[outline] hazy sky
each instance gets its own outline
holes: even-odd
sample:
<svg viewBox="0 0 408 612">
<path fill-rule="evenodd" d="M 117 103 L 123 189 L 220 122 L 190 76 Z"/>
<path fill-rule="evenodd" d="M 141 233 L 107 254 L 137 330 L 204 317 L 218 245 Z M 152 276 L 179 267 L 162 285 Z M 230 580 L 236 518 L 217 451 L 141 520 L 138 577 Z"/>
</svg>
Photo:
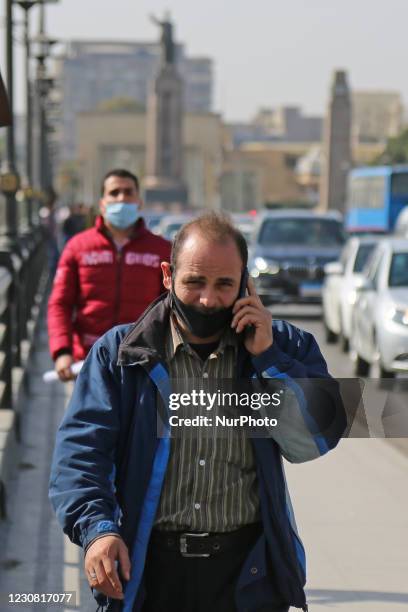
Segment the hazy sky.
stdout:
<svg viewBox="0 0 408 612">
<path fill-rule="evenodd" d="M 168 7 L 176 26 L 176 40 L 185 43 L 188 55 L 205 55 L 213 58 L 215 70 L 214 110 L 220 111 L 229 119 L 249 119 L 261 105 L 301 104 L 307 113 L 324 113 L 331 74 L 334 68 L 347 68 L 351 85 L 357 89 L 388 89 L 401 91 L 407 103 L 408 99 L 408 73 L 405 65 L 408 55 L 408 0 L 267 0 L 90 0 L 61 0 L 56 4 L 47 6 L 47 26 L 49 35 L 64 39 L 83 38 L 101 39 L 156 40 L 159 31 L 149 20 L 149 12 L 161 16 Z M 4 73 L 4 27 L 1 31 L 0 64 Z M 17 80 L 22 81 L 21 58 L 18 54 Z M 4 14 L 4 0 L 0 4 L 0 15 Z M 36 9 L 32 9 L 33 20 L 37 21 Z M 21 93 L 19 84 L 18 103 L 20 107 Z M 17 18 L 22 10 L 15 8 Z"/>
</svg>

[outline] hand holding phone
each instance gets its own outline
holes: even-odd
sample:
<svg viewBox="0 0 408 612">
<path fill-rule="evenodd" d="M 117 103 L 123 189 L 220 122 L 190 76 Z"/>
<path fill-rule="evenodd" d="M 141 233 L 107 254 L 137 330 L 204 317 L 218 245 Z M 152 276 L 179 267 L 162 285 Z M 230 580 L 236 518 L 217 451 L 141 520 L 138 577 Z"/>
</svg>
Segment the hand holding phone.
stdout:
<svg viewBox="0 0 408 612">
<path fill-rule="evenodd" d="M 272 324 L 272 316 L 269 310 L 265 308 L 259 296 L 257 295 L 253 279 L 249 277 L 248 271 L 246 268 L 242 274 L 238 297 L 233 308 L 233 316 L 231 327 L 235 329 L 236 333 L 240 334 L 244 331 L 244 343 L 247 350 L 253 355 L 259 355 L 270 347 L 273 343 Z"/>
</svg>

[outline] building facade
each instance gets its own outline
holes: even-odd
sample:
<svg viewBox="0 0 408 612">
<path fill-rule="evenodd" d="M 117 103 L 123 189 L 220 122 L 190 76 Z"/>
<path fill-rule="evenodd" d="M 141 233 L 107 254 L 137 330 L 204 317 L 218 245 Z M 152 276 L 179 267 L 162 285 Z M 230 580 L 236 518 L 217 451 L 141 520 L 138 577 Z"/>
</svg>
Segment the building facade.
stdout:
<svg viewBox="0 0 408 612">
<path fill-rule="evenodd" d="M 60 129 L 61 157 L 63 161 L 76 159 L 76 138 L 75 123 L 77 114 L 95 110 L 102 102 L 115 98 L 126 98 L 136 100 L 145 108 L 151 85 L 160 65 L 160 43 L 89 41 L 73 41 L 67 44 L 65 54 L 56 60 L 55 78 L 56 84 L 60 91 L 61 109 Z M 187 112 L 210 112 L 212 107 L 213 87 L 212 60 L 208 58 L 193 58 L 187 56 L 183 45 L 176 45 L 176 63 L 179 72 L 184 81 L 184 107 Z"/>
<path fill-rule="evenodd" d="M 352 96 L 352 126 L 353 138 L 359 142 L 366 143 L 385 142 L 390 138 L 398 135 L 403 130 L 403 103 L 401 94 L 397 92 L 385 91 L 353 91 Z"/>
<path fill-rule="evenodd" d="M 231 132 L 234 145 L 239 146 L 244 143 L 253 142 L 319 142 L 322 136 L 323 118 L 304 115 L 301 109 L 296 106 L 282 106 L 275 108 L 261 108 L 250 122 L 244 123 L 233 123 L 228 126 Z"/>
<path fill-rule="evenodd" d="M 100 187 L 102 179 L 106 172 L 113 167 L 125 167 L 136 173 L 143 183 L 146 173 L 147 125 L 145 112 L 129 113 L 88 112 L 79 114 L 77 120 L 78 161 L 79 184 L 77 197 L 89 205 L 97 202 L 100 196 Z M 223 139 L 223 128 L 220 116 L 212 113 L 188 113 L 184 115 L 183 138 L 183 179 L 188 188 L 190 208 L 201 209 L 218 209 L 220 205 L 218 189 L 218 180 L 222 171 Z"/>
</svg>

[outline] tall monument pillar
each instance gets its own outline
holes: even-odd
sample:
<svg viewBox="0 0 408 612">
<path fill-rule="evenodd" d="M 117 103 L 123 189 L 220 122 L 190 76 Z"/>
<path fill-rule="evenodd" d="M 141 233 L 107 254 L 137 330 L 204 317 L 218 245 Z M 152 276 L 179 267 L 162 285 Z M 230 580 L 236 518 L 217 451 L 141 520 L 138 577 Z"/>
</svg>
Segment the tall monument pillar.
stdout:
<svg viewBox="0 0 408 612">
<path fill-rule="evenodd" d="M 335 71 L 328 108 L 325 121 L 323 151 L 323 169 L 320 190 L 320 208 L 328 210 L 334 209 L 344 213 L 346 204 L 347 176 L 352 164 L 351 145 L 351 127 L 352 111 L 350 94 L 345 71 Z"/>
<path fill-rule="evenodd" d="M 178 205 L 180 209 L 187 205 L 187 190 L 183 180 L 183 82 L 177 71 L 175 64 L 175 47 L 173 37 L 173 27 L 170 20 L 160 21 L 153 17 L 153 21 L 161 27 L 161 44 L 162 50 L 160 70 L 155 80 L 153 90 L 149 97 L 147 119 L 147 153 L 146 164 L 147 174 L 144 181 L 145 199 L 147 204 Z"/>
</svg>

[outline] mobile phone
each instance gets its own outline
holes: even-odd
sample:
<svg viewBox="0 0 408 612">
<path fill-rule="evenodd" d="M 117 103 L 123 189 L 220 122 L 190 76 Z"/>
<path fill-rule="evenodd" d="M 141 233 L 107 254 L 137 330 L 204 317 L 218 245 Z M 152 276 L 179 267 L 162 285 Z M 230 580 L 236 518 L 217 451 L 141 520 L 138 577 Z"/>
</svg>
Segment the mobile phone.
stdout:
<svg viewBox="0 0 408 612">
<path fill-rule="evenodd" d="M 240 286 L 237 300 L 238 299 L 245 297 L 246 297 L 247 292 L 247 288 L 249 273 L 248 268 L 246 267 L 243 272 L 241 278 Z"/>
</svg>

